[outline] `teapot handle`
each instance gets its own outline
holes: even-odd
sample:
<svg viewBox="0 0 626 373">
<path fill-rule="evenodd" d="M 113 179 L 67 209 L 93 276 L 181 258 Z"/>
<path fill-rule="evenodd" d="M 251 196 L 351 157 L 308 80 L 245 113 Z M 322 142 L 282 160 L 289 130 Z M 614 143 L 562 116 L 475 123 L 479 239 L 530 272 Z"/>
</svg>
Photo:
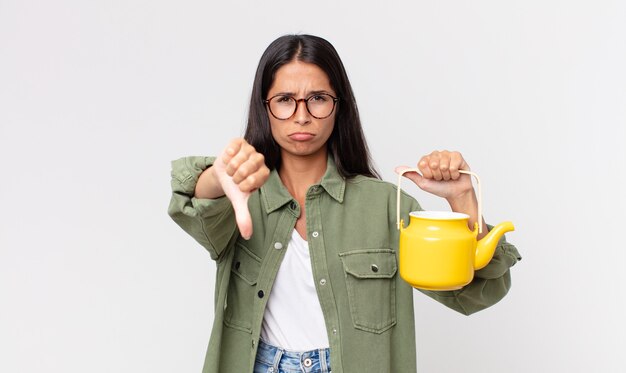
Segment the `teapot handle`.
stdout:
<svg viewBox="0 0 626 373">
<path fill-rule="evenodd" d="M 478 224 L 479 234 L 482 233 L 482 194 L 481 190 L 480 179 L 477 174 L 470 171 L 462 170 L 457 171 L 463 174 L 467 174 L 473 176 L 476 180 L 477 187 L 478 191 L 477 195 L 478 205 Z M 404 173 L 409 172 L 416 172 L 421 175 L 422 175 L 418 168 L 408 168 L 399 173 L 398 177 L 397 200 L 397 228 L 399 231 L 401 227 L 400 212 L 401 181 Z"/>
</svg>

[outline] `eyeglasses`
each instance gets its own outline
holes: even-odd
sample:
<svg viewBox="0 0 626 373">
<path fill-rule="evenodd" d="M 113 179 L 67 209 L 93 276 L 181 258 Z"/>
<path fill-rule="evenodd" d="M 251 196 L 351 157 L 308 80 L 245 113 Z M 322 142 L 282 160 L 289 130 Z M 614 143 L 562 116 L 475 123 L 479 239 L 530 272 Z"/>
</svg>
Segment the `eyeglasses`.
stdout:
<svg viewBox="0 0 626 373">
<path fill-rule="evenodd" d="M 337 103 L 340 99 L 325 93 L 321 93 L 319 94 L 315 94 L 307 98 L 297 99 L 291 96 L 285 95 L 277 95 L 263 101 L 267 106 L 272 116 L 279 120 L 286 120 L 292 117 L 295 113 L 297 111 L 298 105 L 301 101 L 304 101 L 307 110 L 310 115 L 317 119 L 324 119 L 330 116 L 333 112 Z"/>
</svg>

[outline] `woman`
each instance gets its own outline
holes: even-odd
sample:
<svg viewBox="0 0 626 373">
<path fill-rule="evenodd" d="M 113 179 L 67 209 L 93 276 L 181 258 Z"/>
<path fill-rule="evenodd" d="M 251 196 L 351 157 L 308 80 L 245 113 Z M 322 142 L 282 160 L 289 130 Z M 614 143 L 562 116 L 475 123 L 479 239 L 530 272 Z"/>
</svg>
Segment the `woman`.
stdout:
<svg viewBox="0 0 626 373">
<path fill-rule="evenodd" d="M 204 368 L 204 373 L 283 372 L 401 372 L 416 372 L 415 339 L 412 288 L 400 279 L 397 272 L 398 231 L 395 226 L 395 186 L 380 180 L 372 165 L 361 127 L 356 104 L 343 64 L 332 45 L 322 38 L 306 35 L 289 35 L 275 40 L 263 54 L 256 72 L 245 138 L 232 140 L 218 157 L 188 157 L 173 162 L 172 181 L 173 193 L 169 213 L 176 222 L 206 248 L 217 264 L 214 323 Z M 406 175 L 421 188 L 446 199 L 453 210 L 470 215 L 470 227 L 477 221 L 477 203 L 471 180 L 457 171 L 469 168 L 460 153 L 443 151 L 423 156 L 417 164 L 424 177 L 412 172 Z M 490 264 L 476 274 L 472 283 L 458 291 L 425 293 L 449 307 L 467 315 L 500 301 L 510 287 L 510 268 L 520 258 L 515 248 L 502 239 Z M 403 193 L 402 216 L 421 208 L 412 197 Z"/>
</svg>

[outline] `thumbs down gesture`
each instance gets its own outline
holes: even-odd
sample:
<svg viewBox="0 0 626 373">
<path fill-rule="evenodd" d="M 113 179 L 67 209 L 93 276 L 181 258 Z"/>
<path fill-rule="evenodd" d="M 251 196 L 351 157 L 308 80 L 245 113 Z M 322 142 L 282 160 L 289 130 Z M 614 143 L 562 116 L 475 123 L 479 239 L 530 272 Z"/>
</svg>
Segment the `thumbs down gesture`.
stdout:
<svg viewBox="0 0 626 373">
<path fill-rule="evenodd" d="M 241 234 L 244 239 L 249 239 L 253 231 L 251 218 L 248 208 L 248 200 L 251 194 L 265 183 L 271 172 L 265 164 L 264 156 L 256 151 L 253 146 L 240 137 L 231 141 L 220 156 L 218 156 L 212 167 L 208 168 L 199 178 L 195 193 L 196 197 L 203 198 L 215 198 L 225 195 L 229 198 L 235 213 L 237 225 Z"/>
</svg>

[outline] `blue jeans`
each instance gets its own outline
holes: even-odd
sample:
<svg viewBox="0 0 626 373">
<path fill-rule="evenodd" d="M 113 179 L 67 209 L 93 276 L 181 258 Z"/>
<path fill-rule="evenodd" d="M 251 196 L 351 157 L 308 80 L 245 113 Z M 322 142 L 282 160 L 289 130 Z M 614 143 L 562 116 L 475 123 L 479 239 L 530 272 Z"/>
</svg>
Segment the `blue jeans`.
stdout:
<svg viewBox="0 0 626 373">
<path fill-rule="evenodd" d="M 331 373 L 330 362 L 330 349 L 322 349 L 303 352 L 297 352 L 289 351 L 270 345 L 260 339 L 257 352 L 255 365 L 253 373 Z"/>
</svg>

